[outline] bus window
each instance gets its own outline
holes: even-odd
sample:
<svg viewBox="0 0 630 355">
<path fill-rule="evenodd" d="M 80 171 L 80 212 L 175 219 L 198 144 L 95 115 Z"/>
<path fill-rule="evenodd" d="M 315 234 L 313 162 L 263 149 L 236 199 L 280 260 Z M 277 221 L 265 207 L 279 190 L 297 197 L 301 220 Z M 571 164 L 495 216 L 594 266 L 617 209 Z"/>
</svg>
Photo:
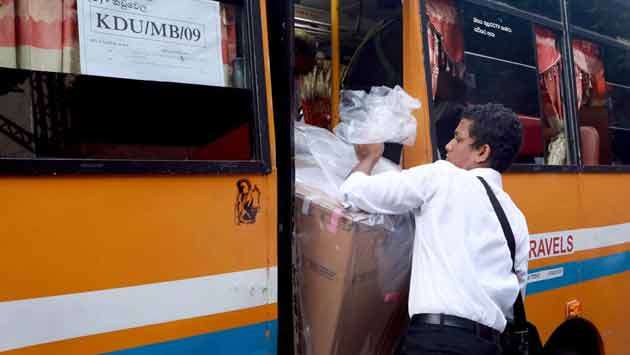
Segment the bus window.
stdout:
<svg viewBox="0 0 630 355">
<path fill-rule="evenodd" d="M 0 36 L 0 158 L 38 160 L 46 159 L 91 160 L 170 161 L 251 161 L 259 158 L 254 133 L 264 114 L 257 91 L 262 86 L 254 84 L 254 74 L 261 66 L 253 52 L 258 49 L 251 37 L 255 33 L 246 19 L 246 6 L 211 1 L 170 8 L 168 4 L 152 3 L 145 9 L 114 9 L 116 2 L 108 3 L 101 8 L 112 12 L 97 13 L 98 18 L 84 8 L 92 4 L 82 1 L 83 8 L 69 7 L 59 0 L 51 6 L 33 5 L 27 9 L 19 9 L 23 2 L 11 2 L 0 10 L 0 22 L 4 36 Z M 58 31 L 47 32 L 46 36 L 35 36 L 40 17 L 49 18 L 59 24 Z M 189 23 L 182 19 L 195 18 Z"/>
<path fill-rule="evenodd" d="M 402 16 L 399 15 L 383 20 L 374 28 L 370 32 L 356 50 L 348 64 L 348 69 L 342 84 L 343 90 L 363 90 L 369 92 L 370 87 L 384 85 L 390 87 L 403 86 L 403 56 L 402 41 L 403 35 Z M 384 156 L 399 164 L 401 157 L 402 145 L 395 143 L 386 143 Z"/>
<path fill-rule="evenodd" d="M 630 41 L 630 6 L 627 2 L 618 0 L 600 0 L 596 1 L 588 0 L 573 0 L 568 2 L 571 24 L 593 32 L 626 41 Z"/>
<path fill-rule="evenodd" d="M 539 76 L 539 87 L 541 98 L 541 111 L 543 139 L 545 144 L 545 162 L 550 165 L 567 165 L 566 112 L 564 108 L 562 70 L 562 58 L 560 46 L 560 34 L 540 26 L 536 25 L 534 29 L 537 53 L 537 65 Z"/>
<path fill-rule="evenodd" d="M 509 6 L 513 7 L 540 15 L 556 20 L 560 20 L 560 5 L 559 1 L 555 0 L 500 0 L 499 2 L 503 3 Z"/>
<path fill-rule="evenodd" d="M 534 41 L 530 24 L 524 20 L 488 9 L 463 3 L 464 42 L 466 70 L 466 78 L 468 83 L 467 98 L 470 103 L 482 103 L 494 101 L 502 103 L 520 114 L 530 117 L 540 117 L 538 98 L 536 64 L 535 60 Z"/>
<path fill-rule="evenodd" d="M 573 44 L 573 49 L 576 77 L 576 91 L 582 151 L 582 158 L 585 165 L 613 165 L 630 164 L 630 66 L 630 49 L 625 49 L 608 46 L 581 39 L 574 39 Z"/>
<path fill-rule="evenodd" d="M 347 90 L 362 90 L 369 91 L 372 86 L 378 86 L 383 85 L 391 87 L 398 85 L 402 85 L 402 68 L 403 64 L 402 51 L 402 16 L 396 16 L 395 18 L 384 20 L 374 29 L 371 30 L 370 34 L 357 49 L 348 65 L 348 71 L 344 78 L 343 88 Z"/>
<path fill-rule="evenodd" d="M 426 7 L 429 22 L 427 28 L 429 61 L 431 68 L 431 88 L 433 95 L 433 112 L 438 146 L 441 156 L 445 154 L 444 147 L 451 138 L 458 119 L 461 106 L 468 104 L 481 104 L 489 102 L 501 103 L 515 111 L 523 124 L 524 141 L 516 163 L 560 165 L 567 165 L 567 141 L 565 137 L 565 118 L 562 92 L 561 35 L 522 18 L 490 8 L 463 1 L 445 0 L 428 0 Z"/>
<path fill-rule="evenodd" d="M 452 138 L 455 129 L 458 123 L 461 108 L 466 102 L 466 87 L 464 83 L 465 66 L 464 61 L 463 34 L 460 16 L 456 2 L 452 0 L 431 0 L 425 2 L 428 21 L 426 28 L 428 47 L 430 82 L 433 104 L 432 114 L 436 134 L 438 151 L 441 157 L 446 156 L 445 147 Z"/>
<path fill-rule="evenodd" d="M 610 136 L 612 152 L 612 163 L 630 165 L 630 49 L 622 49 L 610 47 L 605 49 L 604 64 L 608 79 L 607 84 L 609 95 L 609 107 L 611 118 L 609 122 L 608 132 Z"/>
</svg>

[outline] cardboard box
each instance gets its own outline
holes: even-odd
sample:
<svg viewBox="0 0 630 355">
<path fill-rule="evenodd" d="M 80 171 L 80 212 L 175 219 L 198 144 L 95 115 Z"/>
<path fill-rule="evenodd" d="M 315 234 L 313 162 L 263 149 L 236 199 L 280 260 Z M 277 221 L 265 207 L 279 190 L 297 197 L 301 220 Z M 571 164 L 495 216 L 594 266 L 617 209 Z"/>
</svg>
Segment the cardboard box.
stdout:
<svg viewBox="0 0 630 355">
<path fill-rule="evenodd" d="M 298 183 L 296 187 L 295 236 L 295 279 L 297 322 L 299 343 L 298 353 L 308 355 L 353 354 L 390 354 L 407 318 L 406 308 L 408 281 L 411 263 L 411 248 L 413 244 L 413 224 L 411 216 L 386 217 L 347 212 L 338 204 L 321 193 Z M 383 223 L 375 223 L 373 217 L 379 217 Z"/>
</svg>

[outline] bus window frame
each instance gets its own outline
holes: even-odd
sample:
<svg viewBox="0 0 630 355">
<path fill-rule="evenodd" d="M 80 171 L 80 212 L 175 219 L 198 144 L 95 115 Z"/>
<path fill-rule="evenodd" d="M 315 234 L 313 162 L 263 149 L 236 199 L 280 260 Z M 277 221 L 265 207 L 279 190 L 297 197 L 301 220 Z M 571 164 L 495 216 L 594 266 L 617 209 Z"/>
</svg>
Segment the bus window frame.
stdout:
<svg viewBox="0 0 630 355">
<path fill-rule="evenodd" d="M 510 6 L 506 4 L 491 0 L 456 0 L 492 9 L 527 21 L 534 25 L 544 26 L 561 34 L 562 38 L 560 39 L 562 55 L 562 62 L 565 67 L 563 71 L 563 83 L 561 87 L 564 98 L 563 102 L 566 114 L 567 154 L 567 164 L 562 165 L 529 164 L 515 163 L 508 169 L 507 173 L 576 173 L 584 170 L 579 149 L 579 141 L 577 123 L 577 111 L 573 107 L 575 100 L 575 86 L 573 72 L 573 62 L 570 32 L 567 28 L 568 20 L 568 13 L 565 2 L 561 0 L 554 0 L 560 2 L 561 20 L 555 20 L 545 16 Z M 432 145 L 434 161 L 438 158 L 438 150 L 435 129 L 435 123 L 433 103 L 429 100 L 428 105 L 430 121 Z M 426 37 L 428 22 L 428 17 L 426 13 L 426 0 L 420 0 L 420 6 L 422 22 L 422 32 L 423 48 L 428 48 L 428 41 Z M 428 51 L 425 51 L 424 56 L 425 67 L 429 67 Z M 425 82 L 430 83 L 431 79 L 429 71 L 425 71 Z M 536 51 L 535 43 L 533 43 L 534 51 Z"/>
<path fill-rule="evenodd" d="M 538 24 L 559 31 L 563 30 L 562 16 L 560 21 L 536 13 L 523 10 L 495 0 L 459 0 L 491 9 L 524 19 L 535 24 Z M 553 0 L 556 1 L 563 1 L 561 0 Z"/>
<path fill-rule="evenodd" d="M 630 173 L 630 165 L 597 165 L 595 166 L 585 166 L 582 168 L 582 172 L 587 173 L 609 173 L 613 172 L 620 173 Z"/>
<path fill-rule="evenodd" d="M 574 36 L 582 39 L 594 42 L 595 44 L 624 49 L 630 51 L 630 44 L 623 42 L 612 37 L 595 32 L 573 24 L 570 17 L 569 12 L 568 3 L 563 1 L 563 6 L 562 10 L 565 14 L 566 22 L 566 32 L 569 38 L 571 44 Z M 626 173 L 630 172 L 630 165 L 584 165 L 582 159 L 580 150 L 578 148 L 580 167 L 580 171 L 586 173 Z M 571 83 L 572 97 L 574 97 L 576 91 L 575 82 L 573 54 L 571 50 L 570 61 L 572 77 Z M 574 120 L 576 128 L 576 133 L 579 128 L 577 112 L 577 102 L 572 100 L 572 108 L 575 112 Z M 579 136 L 576 136 L 577 145 L 576 148 L 579 147 Z"/>
<path fill-rule="evenodd" d="M 220 0 L 221 3 L 243 6 L 244 39 L 247 55 L 247 70 L 252 98 L 251 103 L 254 113 L 250 130 L 252 149 L 252 158 L 248 160 L 156 160 L 130 159 L 17 158 L 0 157 L 0 176 L 65 175 L 84 174 L 93 175 L 114 174 L 186 175 L 195 174 L 260 174 L 265 175 L 272 172 L 270 153 L 269 120 L 267 108 L 267 90 L 265 74 L 261 12 L 259 0 Z"/>
</svg>

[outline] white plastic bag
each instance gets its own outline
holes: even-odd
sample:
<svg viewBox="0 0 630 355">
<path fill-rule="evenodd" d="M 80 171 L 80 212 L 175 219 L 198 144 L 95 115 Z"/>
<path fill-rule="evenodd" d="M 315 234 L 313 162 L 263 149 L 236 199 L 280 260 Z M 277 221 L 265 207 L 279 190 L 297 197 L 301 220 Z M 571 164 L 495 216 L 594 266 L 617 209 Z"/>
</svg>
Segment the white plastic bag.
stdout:
<svg viewBox="0 0 630 355">
<path fill-rule="evenodd" d="M 340 107 L 340 115 L 341 121 L 334 129 L 335 134 L 346 142 L 353 144 L 362 144 L 392 142 L 412 146 L 415 142 L 417 125 L 415 117 L 411 114 L 413 110 L 420 108 L 420 102 L 409 95 L 399 85 L 392 89 L 385 86 L 372 87 L 369 95 L 362 91 L 342 91 L 342 95 Z"/>
<path fill-rule="evenodd" d="M 300 164 L 296 164 L 296 181 L 318 189 L 341 202 L 344 198 L 338 189 L 358 162 L 353 145 L 345 142 L 327 130 L 307 124 L 295 123 L 295 142 L 296 162 L 300 160 Z M 387 159 L 381 158 L 375 167 L 373 173 L 377 174 L 387 171 L 400 171 L 399 167 Z"/>
</svg>

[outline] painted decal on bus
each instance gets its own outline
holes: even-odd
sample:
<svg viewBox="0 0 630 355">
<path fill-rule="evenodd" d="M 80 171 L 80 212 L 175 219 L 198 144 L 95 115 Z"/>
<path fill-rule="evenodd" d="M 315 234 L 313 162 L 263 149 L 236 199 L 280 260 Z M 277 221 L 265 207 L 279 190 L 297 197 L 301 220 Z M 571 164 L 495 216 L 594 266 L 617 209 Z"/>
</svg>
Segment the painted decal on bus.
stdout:
<svg viewBox="0 0 630 355">
<path fill-rule="evenodd" d="M 258 187 L 251 183 L 249 179 L 241 179 L 236 182 L 237 191 L 237 196 L 235 206 L 235 221 L 237 225 L 246 224 L 253 224 L 256 222 L 256 218 L 260 208 L 260 197 L 261 193 Z"/>
</svg>

